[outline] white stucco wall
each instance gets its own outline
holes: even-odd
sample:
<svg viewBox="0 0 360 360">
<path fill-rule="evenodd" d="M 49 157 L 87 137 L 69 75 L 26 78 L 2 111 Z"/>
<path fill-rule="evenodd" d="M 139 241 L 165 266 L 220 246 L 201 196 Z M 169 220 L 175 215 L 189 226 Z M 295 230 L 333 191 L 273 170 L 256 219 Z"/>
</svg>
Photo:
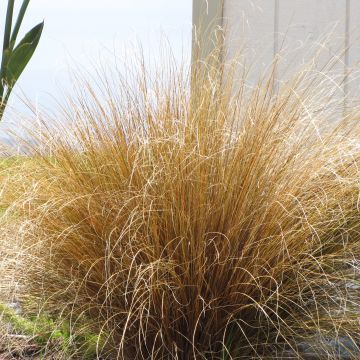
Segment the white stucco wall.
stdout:
<svg viewBox="0 0 360 360">
<path fill-rule="evenodd" d="M 279 77 L 286 77 L 286 73 L 312 58 L 321 46 L 323 49 L 319 58 L 319 68 L 335 56 L 339 56 L 339 62 L 336 66 L 337 71 L 344 72 L 356 64 L 360 59 L 360 0 L 224 0 L 223 11 L 223 24 L 226 30 L 226 60 L 232 59 L 241 48 L 248 62 L 253 65 L 252 79 L 256 77 L 272 60 L 277 53 L 284 55 L 279 72 Z M 343 86 L 345 92 L 352 90 L 357 82 L 349 78 Z"/>
<path fill-rule="evenodd" d="M 200 0 L 194 0 L 194 9 L 199 10 L 199 4 L 204 2 L 211 4 L 222 2 L 221 24 L 225 29 L 225 60 L 229 60 L 241 54 L 243 63 L 251 66 L 250 82 L 254 82 L 278 54 L 283 58 L 279 70 L 279 79 L 285 79 L 287 74 L 298 66 L 310 60 L 319 49 L 323 49 L 319 58 L 319 68 L 335 56 L 339 56 L 339 61 L 335 68 L 338 73 L 345 73 L 360 61 L 360 0 Z M 357 91 L 360 82 L 355 78 L 357 74 L 348 77 L 341 89 L 346 93 Z M 220 13 L 212 12 L 211 16 L 218 18 Z M 199 12 L 194 14 L 195 19 L 201 18 Z M 210 21 L 208 13 L 206 21 Z"/>
</svg>

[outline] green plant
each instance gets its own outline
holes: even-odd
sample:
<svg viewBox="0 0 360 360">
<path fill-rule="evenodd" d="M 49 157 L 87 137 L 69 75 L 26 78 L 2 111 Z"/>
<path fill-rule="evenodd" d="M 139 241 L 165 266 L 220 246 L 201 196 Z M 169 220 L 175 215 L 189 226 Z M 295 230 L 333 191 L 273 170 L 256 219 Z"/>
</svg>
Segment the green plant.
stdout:
<svg viewBox="0 0 360 360">
<path fill-rule="evenodd" d="M 2 54 L 0 73 L 0 121 L 2 117 L 12 90 L 17 81 L 33 55 L 39 42 L 43 30 L 44 22 L 40 23 L 30 30 L 18 44 L 16 44 L 18 34 L 30 0 L 23 0 L 16 22 L 13 27 L 13 12 L 15 0 L 8 0 L 8 3 L 6 16 Z"/>
<path fill-rule="evenodd" d="M 17 312 L 5 305 L 0 303 L 0 319 L 2 324 L 10 327 L 11 331 L 22 336 L 27 336 L 38 348 L 37 352 L 41 353 L 43 350 L 46 354 L 46 347 L 50 352 L 52 346 L 57 348 L 58 352 L 60 347 L 62 354 L 71 357 L 74 353 L 78 353 L 81 359 L 92 359 L 96 358 L 97 347 L 103 346 L 104 342 L 100 337 L 92 333 L 84 327 L 78 334 L 71 334 L 69 323 L 62 321 L 55 321 L 50 317 L 40 313 L 36 316 L 27 317 L 19 314 Z"/>
</svg>

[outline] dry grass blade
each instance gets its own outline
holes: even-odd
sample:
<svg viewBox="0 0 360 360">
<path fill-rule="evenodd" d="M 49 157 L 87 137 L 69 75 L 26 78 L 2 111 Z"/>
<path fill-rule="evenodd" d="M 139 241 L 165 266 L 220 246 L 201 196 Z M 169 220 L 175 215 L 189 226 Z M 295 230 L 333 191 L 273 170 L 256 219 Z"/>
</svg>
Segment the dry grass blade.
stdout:
<svg viewBox="0 0 360 360">
<path fill-rule="evenodd" d="M 343 115 L 342 100 L 336 100 L 335 82 L 313 68 L 304 68 L 275 91 L 273 70 L 253 88 L 248 88 L 246 77 L 229 70 L 227 78 L 210 59 L 207 66 L 198 66 L 191 75 L 172 64 L 151 76 L 145 66 L 125 80 L 116 72 L 107 77 L 103 74 L 95 88 L 85 81 L 77 99 L 72 99 L 64 116 L 66 126 L 50 130 L 41 140 L 50 145 L 51 153 L 33 155 L 37 162 L 30 174 L 25 168 L 17 180 L 9 183 L 9 189 L 24 189 L 13 206 L 22 222 L 21 238 L 24 249 L 21 298 L 25 309 L 34 311 L 34 302 L 51 314 L 68 318 L 74 332 L 86 322 L 93 333 L 102 334 L 103 341 L 97 345 L 98 354 L 113 359 L 221 359 L 322 358 L 359 358 L 359 195 L 360 126 L 358 108 L 351 108 Z"/>
</svg>

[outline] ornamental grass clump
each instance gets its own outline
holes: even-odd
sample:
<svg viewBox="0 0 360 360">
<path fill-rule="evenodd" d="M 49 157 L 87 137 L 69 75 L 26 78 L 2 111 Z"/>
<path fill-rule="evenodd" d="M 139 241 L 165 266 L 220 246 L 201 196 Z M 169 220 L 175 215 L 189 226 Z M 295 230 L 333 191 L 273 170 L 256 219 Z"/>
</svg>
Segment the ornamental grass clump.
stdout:
<svg viewBox="0 0 360 360">
<path fill-rule="evenodd" d="M 208 359 L 346 358 L 359 359 L 359 288 L 360 230 L 359 196 L 360 182 L 359 109 L 349 103 L 346 109 L 338 85 L 343 80 L 330 75 L 331 63 L 319 72 L 309 65 L 301 69 L 287 81 L 275 83 L 276 63 L 254 88 L 247 85 L 246 71 L 224 71 L 211 59 L 205 64 L 195 65 L 191 74 L 173 64 L 152 73 L 144 66 L 122 78 L 116 70 L 108 77 L 104 72 L 95 85 L 83 81 L 77 98 L 72 97 L 60 123 L 49 129 L 38 141 L 44 146 L 35 154 L 31 172 L 24 170 L 8 187 L 16 190 L 17 198 L 12 208 L 21 224 L 19 232 L 11 235 L 21 239 L 22 248 L 19 298 L 25 311 L 44 311 L 48 315 L 67 319 L 73 332 L 86 325 L 89 331 L 103 340 L 97 344 L 97 355 L 111 359 Z"/>
</svg>

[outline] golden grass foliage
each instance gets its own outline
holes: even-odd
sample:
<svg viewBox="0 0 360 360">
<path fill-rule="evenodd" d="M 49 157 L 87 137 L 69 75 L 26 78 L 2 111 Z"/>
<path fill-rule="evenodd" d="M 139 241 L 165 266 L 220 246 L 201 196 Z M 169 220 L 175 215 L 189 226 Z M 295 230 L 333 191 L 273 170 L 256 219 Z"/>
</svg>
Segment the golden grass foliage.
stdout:
<svg viewBox="0 0 360 360">
<path fill-rule="evenodd" d="M 328 75 L 332 65 L 320 72 L 313 67 L 305 67 L 286 82 L 275 84 L 276 63 L 254 88 L 247 86 L 246 72 L 228 71 L 227 76 L 209 62 L 195 68 L 190 76 L 185 69 L 171 65 L 152 76 L 145 67 L 124 79 L 115 70 L 111 76 L 102 75 L 95 87 L 84 81 L 77 99 L 72 98 L 64 115 L 65 125 L 50 129 L 40 141 L 49 143 L 51 151 L 35 155 L 37 165 L 30 172 L 25 169 L 8 186 L 18 194 L 13 207 L 22 223 L 19 233 L 10 235 L 21 239 L 23 246 L 20 299 L 30 308 L 36 303 L 42 311 L 69 319 L 73 330 L 85 323 L 104 340 L 98 343 L 98 353 L 110 359 L 229 359 L 316 358 L 359 358 L 359 243 L 360 135 L 359 112 L 354 105 L 344 111 L 338 87 Z"/>
</svg>

